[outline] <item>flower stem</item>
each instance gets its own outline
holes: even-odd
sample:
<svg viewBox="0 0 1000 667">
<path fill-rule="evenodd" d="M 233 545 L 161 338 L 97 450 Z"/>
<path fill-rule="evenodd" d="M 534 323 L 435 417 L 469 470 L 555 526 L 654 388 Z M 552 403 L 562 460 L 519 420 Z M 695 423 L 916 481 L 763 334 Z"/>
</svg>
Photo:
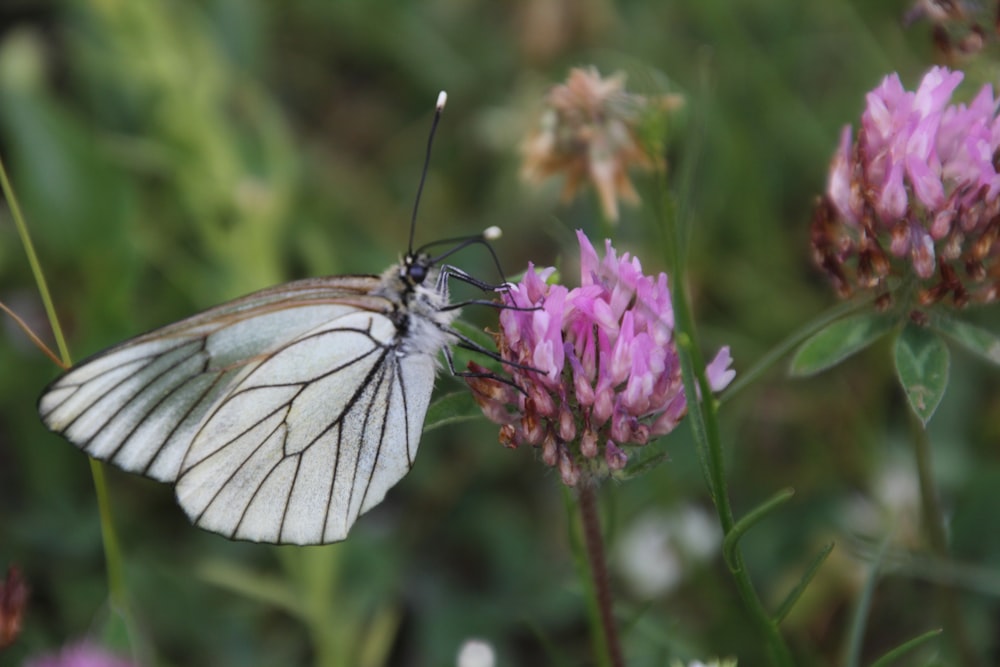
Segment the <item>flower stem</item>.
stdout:
<svg viewBox="0 0 1000 667">
<path fill-rule="evenodd" d="M 687 216 L 692 214 L 682 202 L 675 202 L 667 190 L 654 200 L 657 217 L 662 224 L 661 230 L 671 273 L 671 292 L 675 322 L 675 332 L 685 394 L 688 398 L 688 419 L 706 480 L 724 535 L 728 536 L 734 529 L 737 522 L 728 496 L 721 436 L 718 418 L 719 403 L 714 397 L 706 375 L 704 359 L 696 342 L 696 329 L 686 285 Z M 771 664 L 777 667 L 791 667 L 793 663 L 791 654 L 779 630 L 777 621 L 769 615 L 758 595 L 745 565 L 739 543 L 733 543 L 726 561 L 740 595 L 766 645 Z"/>
<path fill-rule="evenodd" d="M 709 396 L 706 401 L 689 400 L 689 417 L 703 467 L 707 468 L 709 489 L 725 536 L 729 536 L 736 524 L 726 485 L 723 454 L 717 415 L 717 405 L 711 395 L 700 353 L 691 340 L 694 325 L 679 277 L 674 275 L 674 309 L 678 330 L 683 332 L 684 340 L 679 339 L 678 350 L 681 360 L 686 396 L 697 396 L 699 386 L 702 396 Z M 765 641 L 772 664 L 781 667 L 791 667 L 793 660 L 776 623 L 769 615 L 758 595 L 744 563 L 741 550 L 737 542 L 730 548 L 726 562 L 741 597 Z"/>
<path fill-rule="evenodd" d="M 99 509 L 111 605 L 126 621 L 130 619 L 121 553 L 114 528 L 106 482 L 100 462 L 91 458 L 90 463 Z M 40 263 L 17 199 L 2 160 L 0 160 L 0 186 L 6 199 L 48 318 L 64 369 L 72 365 L 71 358 Z"/>
<path fill-rule="evenodd" d="M 604 552 L 603 539 L 597 507 L 595 485 L 584 481 L 578 490 L 579 508 L 591 577 L 599 611 L 601 636 L 596 643 L 607 652 L 609 663 L 614 667 L 624 667 L 624 661 L 613 613 L 613 604 Z"/>
<path fill-rule="evenodd" d="M 19 204 L 9 180 L 3 161 L 0 159 L 0 186 L 7 201 L 16 228 L 39 292 L 45 310 L 52 329 L 60 356 L 67 368 L 70 364 L 70 355 L 55 310 L 43 271 L 37 255 Z"/>
<path fill-rule="evenodd" d="M 914 413 L 908 410 L 913 436 L 914 453 L 917 467 L 924 525 L 928 540 L 933 553 L 945 562 L 951 560 L 947 541 L 944 514 L 939 504 L 934 482 L 930 440 L 925 428 Z M 962 664 L 971 667 L 978 667 L 983 664 L 981 658 L 972 646 L 960 609 L 955 589 L 949 581 L 937 584 L 937 593 L 943 617 L 942 622 L 954 648 L 958 653 Z"/>
</svg>

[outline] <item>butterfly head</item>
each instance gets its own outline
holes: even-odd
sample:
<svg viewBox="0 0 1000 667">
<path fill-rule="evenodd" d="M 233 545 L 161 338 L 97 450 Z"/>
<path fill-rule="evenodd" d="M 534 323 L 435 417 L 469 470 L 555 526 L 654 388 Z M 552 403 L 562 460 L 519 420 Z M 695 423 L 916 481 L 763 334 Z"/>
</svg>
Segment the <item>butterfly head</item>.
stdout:
<svg viewBox="0 0 1000 667">
<path fill-rule="evenodd" d="M 446 305 L 448 299 L 447 282 L 439 280 L 441 270 L 437 265 L 436 259 L 423 252 L 405 254 L 398 263 L 387 270 L 381 275 L 380 286 L 373 292 L 396 304 L 401 311 L 414 312 L 434 311 Z"/>
<path fill-rule="evenodd" d="M 399 276 L 405 284 L 415 287 L 423 284 L 433 269 L 434 261 L 428 254 L 424 253 L 414 254 L 409 252 L 403 259 L 399 267 Z"/>
</svg>

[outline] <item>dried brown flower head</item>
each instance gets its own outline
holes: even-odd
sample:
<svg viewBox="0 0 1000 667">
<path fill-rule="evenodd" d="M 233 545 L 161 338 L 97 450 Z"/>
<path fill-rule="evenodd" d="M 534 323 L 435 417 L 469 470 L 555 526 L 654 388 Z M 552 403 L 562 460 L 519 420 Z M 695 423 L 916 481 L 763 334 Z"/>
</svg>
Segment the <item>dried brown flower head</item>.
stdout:
<svg viewBox="0 0 1000 667">
<path fill-rule="evenodd" d="M 627 172 L 632 166 L 651 170 L 660 159 L 651 154 L 638 137 L 638 127 L 646 111 L 651 108 L 651 100 L 645 96 L 625 92 L 625 74 L 620 72 L 604 79 L 595 67 L 572 69 L 566 82 L 553 87 L 548 94 L 539 129 L 524 144 L 523 176 L 530 182 L 538 183 L 555 174 L 563 174 L 565 178 L 563 193 L 564 200 L 571 199 L 585 182 L 590 181 L 596 189 L 604 215 L 610 221 L 618 220 L 618 199 L 635 205 L 639 199 Z M 666 110 L 680 106 L 679 96 L 665 96 L 656 100 L 658 108 Z"/>
</svg>

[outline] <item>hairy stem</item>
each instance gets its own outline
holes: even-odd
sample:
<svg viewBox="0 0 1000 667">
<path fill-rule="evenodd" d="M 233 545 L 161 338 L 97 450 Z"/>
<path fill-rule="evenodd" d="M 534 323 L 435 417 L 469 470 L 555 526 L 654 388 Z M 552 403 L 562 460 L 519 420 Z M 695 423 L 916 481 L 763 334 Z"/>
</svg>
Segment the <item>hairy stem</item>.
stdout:
<svg viewBox="0 0 1000 667">
<path fill-rule="evenodd" d="M 609 662 L 614 667 L 624 667 L 624 662 L 616 625 L 613 614 L 613 604 L 604 551 L 603 539 L 597 507 L 595 484 L 583 482 L 578 493 L 580 514 L 591 577 L 600 616 L 600 627 L 603 641 L 598 642 L 606 650 Z"/>
<path fill-rule="evenodd" d="M 689 409 L 687 419 L 691 428 L 706 481 L 724 535 L 730 535 L 737 523 L 728 494 L 723 449 L 718 417 L 718 401 L 714 398 L 706 373 L 704 360 L 698 345 L 694 318 L 686 285 L 686 252 L 691 211 L 686 208 L 683 201 L 676 202 L 667 189 L 653 199 L 671 274 L 671 294 L 673 303 L 675 336 L 685 392 Z M 790 667 L 793 663 L 791 654 L 779 630 L 777 621 L 772 618 L 762 603 L 745 566 L 739 543 L 731 546 L 726 561 L 742 600 L 766 645 L 771 664 L 777 667 Z"/>
</svg>

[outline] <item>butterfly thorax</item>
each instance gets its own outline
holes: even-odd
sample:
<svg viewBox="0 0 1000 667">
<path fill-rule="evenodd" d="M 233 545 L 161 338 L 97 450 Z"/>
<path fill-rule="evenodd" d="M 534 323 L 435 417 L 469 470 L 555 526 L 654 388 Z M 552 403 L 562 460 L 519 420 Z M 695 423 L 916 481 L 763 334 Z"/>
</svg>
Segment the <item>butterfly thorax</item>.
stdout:
<svg viewBox="0 0 1000 667">
<path fill-rule="evenodd" d="M 445 310 L 449 303 L 447 281 L 440 280 L 441 270 L 430 262 L 429 256 L 422 254 L 415 256 L 407 256 L 398 264 L 387 269 L 380 278 L 380 285 L 373 293 L 388 300 L 392 305 L 392 311 L 389 315 L 397 329 L 398 354 L 426 354 L 434 356 L 449 343 L 448 331 L 452 322 L 458 314 L 458 309 Z"/>
</svg>

